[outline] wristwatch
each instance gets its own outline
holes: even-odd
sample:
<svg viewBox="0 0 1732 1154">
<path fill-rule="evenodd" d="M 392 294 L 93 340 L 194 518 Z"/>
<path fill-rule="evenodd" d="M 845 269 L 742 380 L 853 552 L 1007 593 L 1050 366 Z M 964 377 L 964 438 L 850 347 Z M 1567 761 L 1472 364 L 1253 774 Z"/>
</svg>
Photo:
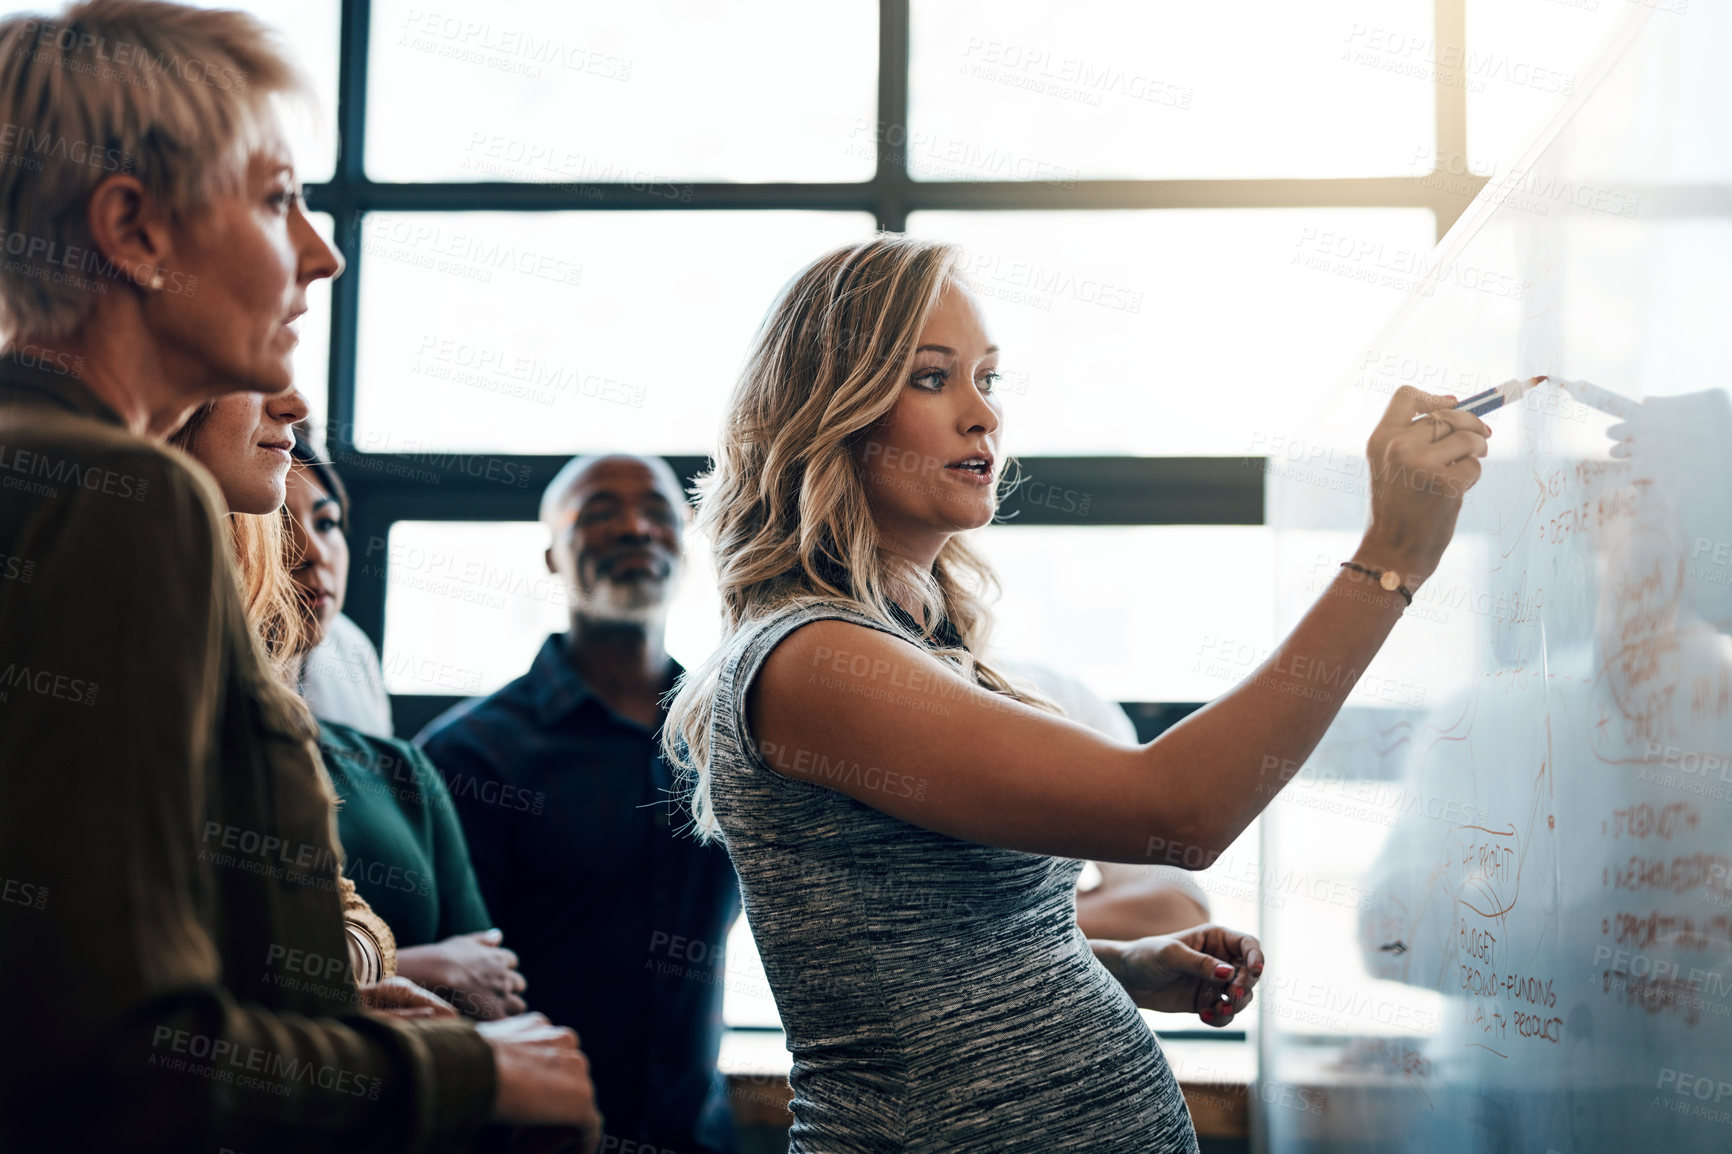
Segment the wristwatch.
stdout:
<svg viewBox="0 0 1732 1154">
<path fill-rule="evenodd" d="M 1341 562 L 1341 567 L 1375 578 L 1380 587 L 1387 591 L 1399 593 L 1407 605 L 1411 605 L 1413 601 L 1413 593 L 1403 583 L 1400 575 L 1393 570 L 1375 568 L 1350 561 Z"/>
</svg>

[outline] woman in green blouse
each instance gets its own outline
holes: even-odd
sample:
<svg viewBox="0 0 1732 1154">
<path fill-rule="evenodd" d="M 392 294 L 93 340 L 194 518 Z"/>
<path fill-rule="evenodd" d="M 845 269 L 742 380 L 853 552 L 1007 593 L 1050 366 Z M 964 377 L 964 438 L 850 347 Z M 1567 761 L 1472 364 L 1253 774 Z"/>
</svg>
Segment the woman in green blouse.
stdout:
<svg viewBox="0 0 1732 1154">
<path fill-rule="evenodd" d="M 433 991 L 473 1018 L 493 1019 L 523 1012 L 525 981 L 485 907 L 451 798 L 442 779 L 423 753 L 404 741 L 370 735 L 345 725 L 321 720 L 317 743 L 338 799 L 337 828 L 344 857 L 343 872 L 395 935 L 395 973 Z M 297 684 L 304 656 L 322 639 L 325 623 L 340 610 L 348 557 L 341 540 L 346 511 L 340 481 L 293 433 L 292 418 L 305 412 L 262 402 L 258 395 L 239 395 L 204 406 L 171 438 L 212 472 L 228 506 L 248 614 L 287 685 Z M 303 463 L 290 470 L 291 455 Z"/>
<path fill-rule="evenodd" d="M 443 779 L 424 753 L 408 742 L 371 736 L 347 725 L 321 720 L 321 749 L 340 797 L 339 830 L 356 886 L 398 934 L 398 972 L 448 997 L 466 1013 L 484 1019 L 522 1012 L 525 980 L 517 969 L 516 955 L 500 946 L 502 932 L 491 927 L 457 815 Z M 308 617 L 309 633 L 299 660 L 321 641 L 343 606 L 348 566 L 347 531 L 348 496 L 334 469 L 298 438 L 286 489 L 292 578 Z"/>
<path fill-rule="evenodd" d="M 492 922 L 478 889 L 469 854 L 446 787 L 424 755 L 407 742 L 370 736 L 342 724 L 320 721 L 319 748 L 341 803 L 337 811 L 339 835 L 345 854 L 344 870 L 375 911 L 387 921 L 396 937 L 398 972 L 431 988 L 416 974 L 411 951 L 438 951 L 443 940 L 459 935 L 486 936 Z"/>
</svg>

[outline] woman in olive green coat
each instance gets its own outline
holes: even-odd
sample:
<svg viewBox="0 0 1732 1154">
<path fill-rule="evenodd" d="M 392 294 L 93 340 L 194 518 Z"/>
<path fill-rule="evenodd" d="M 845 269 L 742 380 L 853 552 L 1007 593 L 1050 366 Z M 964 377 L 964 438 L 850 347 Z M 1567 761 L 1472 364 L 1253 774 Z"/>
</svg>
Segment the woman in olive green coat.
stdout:
<svg viewBox="0 0 1732 1154">
<path fill-rule="evenodd" d="M 212 480 L 160 439 L 202 403 L 230 392 L 283 393 L 309 284 L 338 273 L 342 263 L 305 217 L 274 102 L 301 89 L 266 29 L 245 14 L 160 3 L 91 0 L 57 16 L 0 20 L 0 123 L 24 127 L 0 173 L 0 332 L 0 557 L 0 655 L 0 987 L 14 992 L 7 1019 L 19 1043 L 0 1048 L 0 1149 L 12 1151 L 234 1149 L 251 1151 L 458 1150 L 488 1121 L 583 1125 L 593 1120 L 592 1089 L 572 1035 L 528 1020 L 493 1038 L 460 1021 L 404 1021 L 357 1008 L 340 903 L 330 792 L 320 777 L 305 711 L 269 674 L 247 625 Z"/>
</svg>

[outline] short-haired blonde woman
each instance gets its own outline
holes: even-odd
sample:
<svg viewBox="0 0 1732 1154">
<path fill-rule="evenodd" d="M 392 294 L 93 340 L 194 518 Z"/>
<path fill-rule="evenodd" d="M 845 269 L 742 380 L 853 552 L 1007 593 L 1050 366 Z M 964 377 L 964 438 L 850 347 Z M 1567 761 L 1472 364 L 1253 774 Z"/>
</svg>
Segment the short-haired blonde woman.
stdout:
<svg viewBox="0 0 1732 1154">
<path fill-rule="evenodd" d="M 0 1054 L 0 1150 L 340 1151 L 461 1149 L 490 1117 L 521 1123 L 583 1122 L 587 1081 L 573 1039 L 489 1041 L 463 1021 L 398 1021 L 357 1010 L 336 877 L 331 793 L 320 777 L 306 714 L 271 675 L 244 616 L 211 477 L 160 439 L 206 400 L 234 392 L 278 393 L 290 387 L 294 328 L 312 281 L 337 275 L 342 262 L 307 221 L 275 105 L 304 89 L 265 28 L 248 15 L 142 0 L 91 0 L 57 15 L 0 20 L 0 125 L 7 126 L 0 184 L 0 538 L 0 770 L 0 982 L 14 1039 Z"/>
<path fill-rule="evenodd" d="M 712 540 L 726 615 L 723 645 L 681 685 L 666 728 L 667 751 L 694 776 L 696 820 L 725 839 L 794 1057 L 792 1152 L 989 1151 L 1195 1151 L 1196 1137 L 1175 1080 L 1136 1005 L 1185 1009 L 1255 975 L 1257 960 L 1175 983 L 1153 972 L 1138 943 L 1087 943 L 1075 924 L 1074 884 L 1083 859 L 1204 865 L 1229 844 L 1273 797 L 1264 766 L 1298 767 L 1321 738 L 1350 684 L 1321 693 L 1302 667 L 1318 661 L 1357 676 L 1397 622 L 1407 593 L 1434 571 L 1486 449 L 1487 426 L 1440 398 L 1402 389 L 1370 438 L 1371 524 L 1350 563 L 1397 575 L 1389 590 L 1346 569 L 1266 663 L 1246 681 L 1146 746 L 1119 744 L 1065 719 L 984 660 L 991 574 L 967 536 L 992 518 L 1005 453 L 996 350 L 948 246 L 889 235 L 828 253 L 798 274 L 769 312 L 730 403 L 715 466 L 700 482 L 700 527 Z M 1115 415 L 1078 380 L 1076 409 L 1104 422 Z M 1171 564 L 1208 567 L 1214 559 L 1193 555 Z"/>
</svg>

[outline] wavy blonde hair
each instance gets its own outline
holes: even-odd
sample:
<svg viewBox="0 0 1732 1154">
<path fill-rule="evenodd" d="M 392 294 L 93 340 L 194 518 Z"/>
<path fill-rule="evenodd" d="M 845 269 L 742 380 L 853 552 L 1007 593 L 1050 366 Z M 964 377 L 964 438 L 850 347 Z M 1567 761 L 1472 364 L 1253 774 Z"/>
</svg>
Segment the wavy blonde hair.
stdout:
<svg viewBox="0 0 1732 1154">
<path fill-rule="evenodd" d="M 285 505 L 268 514 L 227 513 L 225 519 L 238 572 L 240 591 L 249 631 L 258 642 L 270 667 L 282 684 L 292 689 L 297 681 L 300 660 L 310 649 L 315 625 L 293 582 L 289 514 Z M 214 401 L 201 406 L 168 441 L 197 459 L 196 441 L 215 406 Z"/>
<path fill-rule="evenodd" d="M 696 529 L 710 538 L 724 613 L 724 640 L 710 658 L 681 678 L 662 735 L 664 755 L 690 787 L 694 826 L 701 839 L 712 840 L 719 831 L 709 799 L 712 715 L 726 642 L 757 621 L 795 605 L 838 602 L 875 619 L 919 645 L 931 641 L 938 622 L 948 620 L 961 639 L 962 647 L 935 651 L 983 687 L 1048 710 L 1056 708 L 1027 683 L 1007 677 L 979 658 L 992 628 L 988 602 L 999 590 L 992 568 L 961 533 L 945 542 L 930 573 L 917 572 L 882 550 L 858 451 L 869 433 L 888 417 L 900 397 L 922 330 L 946 287 L 961 284 L 958 250 L 949 245 L 897 235 L 883 235 L 820 256 L 789 282 L 763 322 L 731 396 L 715 461 L 695 482 Z M 915 596 L 924 612 L 925 632 L 911 633 L 891 609 L 892 589 Z"/>
</svg>

